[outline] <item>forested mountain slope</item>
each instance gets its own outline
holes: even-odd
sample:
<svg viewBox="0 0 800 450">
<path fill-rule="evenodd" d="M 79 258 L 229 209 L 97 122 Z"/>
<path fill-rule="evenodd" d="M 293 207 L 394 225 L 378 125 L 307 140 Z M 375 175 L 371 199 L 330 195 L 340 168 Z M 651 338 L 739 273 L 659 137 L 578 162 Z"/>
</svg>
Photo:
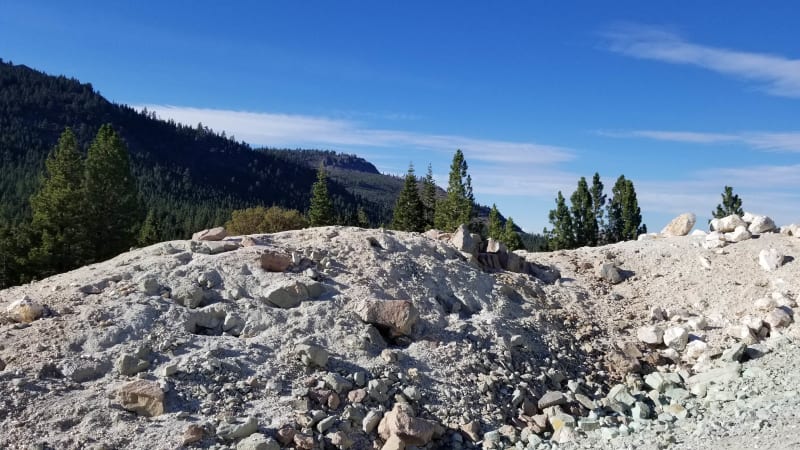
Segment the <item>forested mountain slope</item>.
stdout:
<svg viewBox="0 0 800 450">
<path fill-rule="evenodd" d="M 190 127 L 158 119 L 152 114 L 109 102 L 87 84 L 61 76 L 50 76 L 22 65 L 16 65 L 0 60 L 0 174 L 0 225 L 21 223 L 29 214 L 28 198 L 35 190 L 46 157 L 65 128 L 71 126 L 84 150 L 102 124 L 109 123 L 122 135 L 128 146 L 139 189 L 147 208 L 156 211 L 162 239 L 185 237 L 193 231 L 225 222 L 231 210 L 261 204 L 305 210 L 308 205 L 310 188 L 315 178 L 315 166 L 321 158 L 309 163 L 303 157 L 324 154 L 327 162 L 333 163 L 334 171 L 358 172 L 365 170 L 371 181 L 368 189 L 354 190 L 361 193 L 374 191 L 368 199 L 346 189 L 334 172 L 331 177 L 330 190 L 337 211 L 346 222 L 361 206 L 375 223 L 389 221 L 392 203 L 400 184 L 395 178 L 382 175 L 368 162 L 350 155 L 337 155 L 331 152 L 254 151 L 246 144 L 237 142 L 200 125 Z"/>
</svg>

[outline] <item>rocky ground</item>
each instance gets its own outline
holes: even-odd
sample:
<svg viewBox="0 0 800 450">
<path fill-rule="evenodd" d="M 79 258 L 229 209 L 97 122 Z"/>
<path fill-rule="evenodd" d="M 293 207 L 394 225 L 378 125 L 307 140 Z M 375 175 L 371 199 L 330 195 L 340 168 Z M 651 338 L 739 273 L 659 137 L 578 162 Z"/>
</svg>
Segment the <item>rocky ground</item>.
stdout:
<svg viewBox="0 0 800 450">
<path fill-rule="evenodd" d="M 644 235 L 639 241 L 550 253 L 509 253 L 496 242 L 480 243 L 466 232 L 421 234 L 333 227 L 242 237 L 228 237 L 214 229 L 187 241 L 166 242 L 128 252 L 111 260 L 0 293 L 0 447 L 9 449 L 224 448 L 246 449 L 591 448 L 797 448 L 800 444 L 797 428 L 800 399 L 800 329 L 792 320 L 800 284 L 798 228 L 785 226 L 782 233 L 756 215 L 714 223 L 717 232 L 686 235 L 695 223 L 688 215 L 656 235 Z"/>
</svg>

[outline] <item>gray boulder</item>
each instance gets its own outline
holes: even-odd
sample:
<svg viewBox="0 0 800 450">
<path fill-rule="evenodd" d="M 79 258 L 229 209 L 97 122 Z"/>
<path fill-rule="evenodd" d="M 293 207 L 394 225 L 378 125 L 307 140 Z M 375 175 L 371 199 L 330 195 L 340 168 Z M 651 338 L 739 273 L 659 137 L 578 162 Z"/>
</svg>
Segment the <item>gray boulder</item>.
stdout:
<svg viewBox="0 0 800 450">
<path fill-rule="evenodd" d="M 764 216 L 753 216 L 752 222 L 750 224 L 748 228 L 748 232 L 755 234 L 759 234 L 767 232 L 775 231 L 777 228 L 774 222 L 770 217 Z"/>
<path fill-rule="evenodd" d="M 766 271 L 772 271 L 776 270 L 783 265 L 784 261 L 784 255 L 775 248 L 770 248 L 769 250 L 763 249 L 759 254 L 759 265 Z"/>
<path fill-rule="evenodd" d="M 685 213 L 676 217 L 668 224 L 664 228 L 660 233 L 666 236 L 686 236 L 693 228 L 696 222 L 696 216 L 692 213 Z"/>
<path fill-rule="evenodd" d="M 469 231 L 466 225 L 461 224 L 451 238 L 449 242 L 459 250 L 459 251 L 468 253 L 473 255 L 477 254 L 479 242 L 475 240 Z"/>
<path fill-rule="evenodd" d="M 197 241 L 219 241 L 227 237 L 227 233 L 224 227 L 217 227 L 210 229 L 206 229 L 193 234 L 192 240 Z"/>
<path fill-rule="evenodd" d="M 617 284 L 623 281 L 624 279 L 619 269 L 612 263 L 604 263 L 597 269 L 596 275 L 600 278 L 612 284 Z"/>
</svg>

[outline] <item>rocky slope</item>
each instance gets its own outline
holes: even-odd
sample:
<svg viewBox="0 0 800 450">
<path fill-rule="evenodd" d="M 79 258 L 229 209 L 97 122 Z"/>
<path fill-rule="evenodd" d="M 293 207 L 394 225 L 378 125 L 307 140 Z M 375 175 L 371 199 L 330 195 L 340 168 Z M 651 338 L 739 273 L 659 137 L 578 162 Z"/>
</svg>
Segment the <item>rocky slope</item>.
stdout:
<svg viewBox="0 0 800 450">
<path fill-rule="evenodd" d="M 735 243 L 724 235 L 648 236 L 642 241 L 550 253 L 508 253 L 496 242 L 480 243 L 464 232 L 419 234 L 329 226 L 262 236 L 226 237 L 214 229 L 189 241 L 171 241 L 132 251 L 105 262 L 0 292 L 0 305 L 6 312 L 0 326 L 0 448 L 158 448 L 310 449 L 315 448 L 643 448 L 758 447 L 790 448 L 799 444 L 791 432 L 797 421 L 800 334 L 792 318 L 800 277 L 793 255 L 800 253 L 800 239 L 787 234 L 759 232 Z M 774 266 L 758 262 L 763 250 L 772 259 Z"/>
</svg>

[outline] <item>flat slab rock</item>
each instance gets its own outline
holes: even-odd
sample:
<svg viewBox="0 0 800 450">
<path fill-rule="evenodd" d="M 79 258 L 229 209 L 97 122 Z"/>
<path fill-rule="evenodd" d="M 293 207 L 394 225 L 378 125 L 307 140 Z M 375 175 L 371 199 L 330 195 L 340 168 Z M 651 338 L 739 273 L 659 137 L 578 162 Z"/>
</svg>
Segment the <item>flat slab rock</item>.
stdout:
<svg viewBox="0 0 800 450">
<path fill-rule="evenodd" d="M 567 398 L 563 393 L 556 391 L 548 391 L 539 399 L 538 404 L 539 409 L 544 409 L 553 406 L 562 405 L 567 403 Z"/>
<path fill-rule="evenodd" d="M 163 414 L 165 410 L 164 399 L 164 394 L 158 383 L 146 380 L 136 380 L 122 386 L 117 392 L 119 401 L 124 409 L 134 412 L 139 415 L 149 417 L 153 417 Z"/>
<path fill-rule="evenodd" d="M 193 234 L 192 240 L 199 241 L 219 241 L 227 237 L 227 233 L 224 227 L 215 227 L 217 228 L 206 229 Z"/>
</svg>

